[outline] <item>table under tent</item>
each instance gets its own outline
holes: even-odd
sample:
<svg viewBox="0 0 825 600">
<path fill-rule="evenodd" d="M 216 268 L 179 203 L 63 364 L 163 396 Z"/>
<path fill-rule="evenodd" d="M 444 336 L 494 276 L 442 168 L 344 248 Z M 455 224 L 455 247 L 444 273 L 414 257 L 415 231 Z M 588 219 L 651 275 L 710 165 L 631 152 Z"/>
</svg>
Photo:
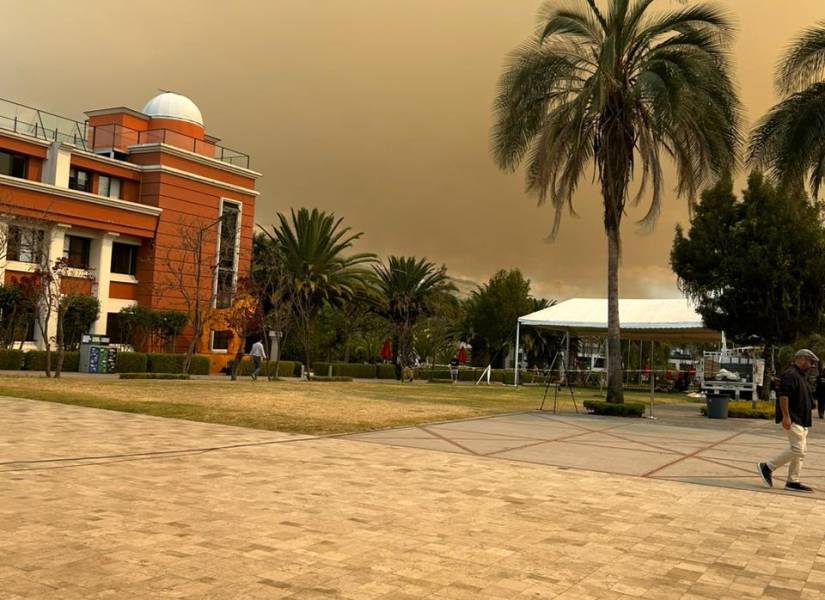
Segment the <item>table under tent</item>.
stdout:
<svg viewBox="0 0 825 600">
<path fill-rule="evenodd" d="M 706 327 L 701 317 L 690 302 L 684 298 L 671 299 L 619 299 L 620 334 L 622 339 L 643 342 L 706 343 L 720 343 L 721 333 Z M 519 383 L 519 351 L 521 327 L 532 327 L 564 333 L 564 362 L 570 355 L 570 337 L 596 337 L 603 338 L 607 336 L 607 299 L 574 298 L 536 312 L 520 317 L 517 324 L 516 339 L 515 384 Z M 655 388 L 654 381 L 655 377 L 651 377 L 651 409 Z M 563 363 L 562 368 L 566 375 L 569 365 Z"/>
</svg>

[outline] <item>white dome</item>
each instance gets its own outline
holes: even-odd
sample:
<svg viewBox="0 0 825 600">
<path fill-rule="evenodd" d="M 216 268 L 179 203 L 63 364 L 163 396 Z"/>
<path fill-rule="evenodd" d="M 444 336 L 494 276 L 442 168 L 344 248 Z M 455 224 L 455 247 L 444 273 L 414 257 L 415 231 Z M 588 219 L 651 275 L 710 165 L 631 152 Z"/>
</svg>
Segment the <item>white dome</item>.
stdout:
<svg viewBox="0 0 825 600">
<path fill-rule="evenodd" d="M 185 96 L 171 92 L 164 92 L 154 97 L 147 102 L 143 108 L 142 112 L 151 117 L 172 119 L 190 122 L 203 126 L 203 118 L 199 109 L 192 100 Z"/>
</svg>

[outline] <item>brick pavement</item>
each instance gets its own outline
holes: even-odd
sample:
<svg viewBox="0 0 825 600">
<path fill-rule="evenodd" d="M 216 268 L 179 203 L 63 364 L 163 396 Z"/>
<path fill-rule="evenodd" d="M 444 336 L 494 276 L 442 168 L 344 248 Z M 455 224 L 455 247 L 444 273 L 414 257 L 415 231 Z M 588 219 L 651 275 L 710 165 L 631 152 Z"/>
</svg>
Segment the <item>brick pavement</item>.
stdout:
<svg viewBox="0 0 825 600">
<path fill-rule="evenodd" d="M 22 400 L 0 399 L 0 598 L 264 598 L 437 599 L 540 598 L 587 599 L 651 598 L 658 599 L 819 598 L 825 588 L 825 503 L 810 499 L 549 466 L 459 453 L 399 447 L 347 439 L 318 439 Z"/>
</svg>

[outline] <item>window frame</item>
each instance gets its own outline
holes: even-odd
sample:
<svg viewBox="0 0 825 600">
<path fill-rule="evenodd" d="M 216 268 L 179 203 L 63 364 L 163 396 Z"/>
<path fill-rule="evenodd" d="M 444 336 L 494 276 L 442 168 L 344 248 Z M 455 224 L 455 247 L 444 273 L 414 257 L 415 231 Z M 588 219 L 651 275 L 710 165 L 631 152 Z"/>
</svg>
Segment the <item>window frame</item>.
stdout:
<svg viewBox="0 0 825 600">
<path fill-rule="evenodd" d="M 84 236 L 66 234 L 64 240 L 63 258 L 66 259 L 68 267 L 86 270 L 90 269 L 91 262 L 91 247 L 92 239 Z M 71 248 L 72 240 L 83 240 L 85 247 L 85 260 L 80 264 L 74 264 L 72 261 L 72 253 Z"/>
<path fill-rule="evenodd" d="M 213 308 L 227 308 L 231 305 L 237 283 L 241 238 L 243 207 L 242 202 L 226 198 L 221 198 L 219 209 L 219 222 L 217 228 L 217 234 L 213 288 Z M 222 277 L 222 273 L 230 269 L 221 266 L 224 219 L 225 208 L 230 205 L 236 208 L 236 219 L 233 256 L 232 256 L 231 279 L 229 286 L 231 290 L 229 302 L 222 302 L 220 284 Z"/>
<path fill-rule="evenodd" d="M 98 174 L 98 195 L 118 199 L 122 199 L 122 190 L 123 186 L 121 178 L 105 174 Z M 104 179 L 106 182 L 106 189 L 104 194 L 103 187 Z M 113 187 L 116 187 L 116 194 L 112 194 Z M 113 186 L 114 182 L 118 185 Z"/>
<path fill-rule="evenodd" d="M 43 265 L 46 254 L 46 239 L 44 230 L 33 227 L 20 226 L 12 223 L 7 226 L 6 233 L 6 261 L 18 262 L 37 265 Z M 23 255 L 24 243 L 24 235 L 30 235 L 32 240 L 25 242 L 28 246 L 29 258 L 33 260 L 26 260 Z M 16 237 L 16 243 L 12 240 Z"/>
<path fill-rule="evenodd" d="M 92 189 L 92 183 L 93 175 L 91 171 L 74 166 L 70 166 L 68 187 L 73 190 L 82 192 L 91 193 Z M 79 187 L 78 182 L 79 173 L 85 174 L 86 178 L 86 187 Z"/>
<path fill-rule="evenodd" d="M 135 277 L 137 272 L 137 268 L 138 254 L 140 246 L 136 244 L 118 241 L 112 241 L 112 253 L 109 268 L 110 273 L 119 275 L 123 275 Z M 129 265 L 130 271 L 126 272 L 115 270 L 115 251 L 117 246 L 129 247 L 131 254 Z"/>
<path fill-rule="evenodd" d="M 3 148 L 0 148 L 0 154 L 4 154 L 9 156 L 9 173 L 0 173 L 0 174 L 21 179 L 27 179 L 29 156 Z M 21 167 L 21 174 L 15 174 L 15 160 Z"/>
<path fill-rule="evenodd" d="M 231 341 L 232 334 L 231 330 L 216 330 L 212 329 L 214 330 L 210 330 L 210 351 L 216 353 L 228 353 L 230 339 Z M 226 334 L 226 348 L 219 348 L 215 346 L 216 334 Z"/>
</svg>

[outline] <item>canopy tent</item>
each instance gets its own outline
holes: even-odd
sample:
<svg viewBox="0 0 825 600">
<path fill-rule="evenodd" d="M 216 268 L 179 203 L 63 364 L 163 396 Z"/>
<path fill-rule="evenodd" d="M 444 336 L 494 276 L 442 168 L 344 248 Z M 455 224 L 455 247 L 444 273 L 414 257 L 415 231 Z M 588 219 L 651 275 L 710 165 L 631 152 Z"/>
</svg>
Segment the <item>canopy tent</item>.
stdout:
<svg viewBox="0 0 825 600">
<path fill-rule="evenodd" d="M 688 300 L 682 299 L 619 299 L 620 335 L 625 339 L 653 341 L 694 342 L 720 342 L 721 333 L 707 328 L 702 319 Z M 530 326 L 565 332 L 575 336 L 607 336 L 607 299 L 575 298 L 518 318 L 518 326 Z"/>
<path fill-rule="evenodd" d="M 720 342 L 722 334 L 705 326 L 702 318 L 686 298 L 676 299 L 619 299 L 620 332 L 623 339 L 642 341 L 668 341 L 685 343 Z M 516 341 L 515 381 L 518 386 L 520 327 L 528 326 L 564 332 L 567 348 L 565 356 L 569 355 L 570 337 L 607 336 L 607 299 L 574 298 L 536 312 L 520 317 L 517 324 Z"/>
</svg>

